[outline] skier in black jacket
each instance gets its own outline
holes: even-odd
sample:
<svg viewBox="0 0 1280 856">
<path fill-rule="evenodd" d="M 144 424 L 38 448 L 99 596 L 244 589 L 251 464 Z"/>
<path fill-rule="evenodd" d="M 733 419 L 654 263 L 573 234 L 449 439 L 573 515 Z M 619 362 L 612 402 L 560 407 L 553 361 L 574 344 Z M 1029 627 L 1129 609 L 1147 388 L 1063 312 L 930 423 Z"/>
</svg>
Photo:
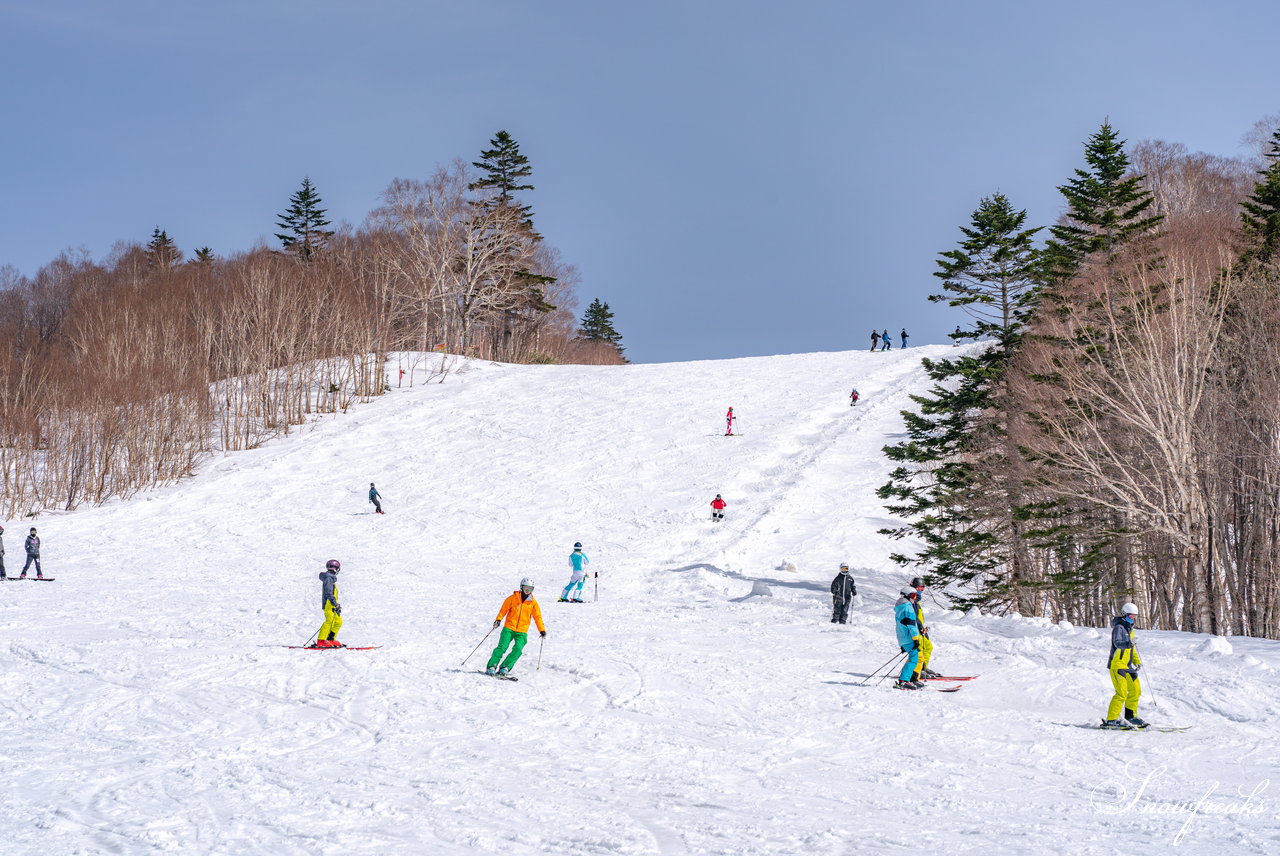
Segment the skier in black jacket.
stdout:
<svg viewBox="0 0 1280 856">
<path fill-rule="evenodd" d="M 26 578 L 28 568 L 34 563 L 36 569 L 37 579 L 43 579 L 40 558 L 40 540 L 37 534 L 36 528 L 32 527 L 29 535 L 25 540 L 24 544 L 26 555 L 26 560 L 19 578 Z"/>
<path fill-rule="evenodd" d="M 832 582 L 830 588 L 833 600 L 833 616 L 830 622 L 843 624 L 847 623 L 849 610 L 853 598 L 857 595 L 856 584 L 851 574 L 847 563 L 842 563 L 839 572 Z"/>
</svg>

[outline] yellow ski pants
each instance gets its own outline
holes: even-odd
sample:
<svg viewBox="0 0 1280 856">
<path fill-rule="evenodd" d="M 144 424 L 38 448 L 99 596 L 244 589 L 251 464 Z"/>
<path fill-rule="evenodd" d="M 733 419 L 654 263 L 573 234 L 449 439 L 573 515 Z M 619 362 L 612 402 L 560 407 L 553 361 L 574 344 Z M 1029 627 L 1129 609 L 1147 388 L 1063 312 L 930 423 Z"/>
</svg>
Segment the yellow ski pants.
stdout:
<svg viewBox="0 0 1280 856">
<path fill-rule="evenodd" d="M 1132 711 L 1136 716 L 1141 689 L 1140 680 L 1127 674 L 1120 674 L 1120 667 L 1110 669 L 1111 680 L 1115 689 L 1115 693 L 1108 707 L 1107 714 L 1107 720 L 1113 720 L 1119 718 L 1125 710 Z"/>
<path fill-rule="evenodd" d="M 342 617 L 334 612 L 330 602 L 324 603 L 324 612 L 325 620 L 318 633 L 317 640 L 325 640 L 330 638 L 329 634 L 332 633 L 332 638 L 336 639 L 343 622 Z"/>
</svg>

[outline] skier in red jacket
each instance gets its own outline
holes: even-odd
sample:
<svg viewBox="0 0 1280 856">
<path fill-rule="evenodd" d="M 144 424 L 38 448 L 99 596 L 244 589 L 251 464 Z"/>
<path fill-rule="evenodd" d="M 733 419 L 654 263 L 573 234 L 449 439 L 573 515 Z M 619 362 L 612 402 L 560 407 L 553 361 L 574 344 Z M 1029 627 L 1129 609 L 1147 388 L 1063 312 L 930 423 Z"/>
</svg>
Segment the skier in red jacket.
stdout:
<svg viewBox="0 0 1280 856">
<path fill-rule="evenodd" d="M 724 520 L 724 510 L 728 504 L 722 498 L 720 494 L 717 494 L 714 500 L 710 503 L 713 510 L 712 515 L 712 519 L 718 522 Z"/>
<path fill-rule="evenodd" d="M 733 425 L 734 417 L 733 408 L 729 406 L 726 416 L 726 436 L 729 436 L 733 434 Z"/>
</svg>

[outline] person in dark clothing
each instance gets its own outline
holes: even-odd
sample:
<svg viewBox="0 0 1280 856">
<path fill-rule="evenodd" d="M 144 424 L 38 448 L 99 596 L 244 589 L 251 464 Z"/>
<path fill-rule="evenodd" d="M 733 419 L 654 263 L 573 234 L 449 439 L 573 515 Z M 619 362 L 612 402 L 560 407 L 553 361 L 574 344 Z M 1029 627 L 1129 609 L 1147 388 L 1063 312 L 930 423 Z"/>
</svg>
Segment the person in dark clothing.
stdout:
<svg viewBox="0 0 1280 856">
<path fill-rule="evenodd" d="M 380 502 L 380 494 L 373 483 L 371 482 L 368 496 L 370 501 L 375 507 L 375 513 L 380 514 L 384 514 Z"/>
<path fill-rule="evenodd" d="M 3 526 L 0 526 L 0 580 L 6 579 L 6 574 L 4 562 L 4 555 L 3 534 L 4 530 Z"/>
<path fill-rule="evenodd" d="M 19 578 L 26 578 L 28 568 L 34 563 L 36 570 L 36 579 L 43 579 L 40 558 L 40 540 L 37 534 L 37 530 L 33 527 L 25 540 L 24 545 L 26 553 L 26 560 Z"/>
<path fill-rule="evenodd" d="M 831 623 L 847 624 L 850 605 L 857 594 L 856 584 L 851 574 L 847 563 L 842 563 L 838 573 L 832 582 L 830 588 L 833 600 L 833 614 Z"/>
<path fill-rule="evenodd" d="M 908 333 L 904 327 L 900 333 L 901 347 L 904 348 L 908 347 Z"/>
<path fill-rule="evenodd" d="M 877 331 L 873 329 L 871 333 L 871 337 L 872 345 L 870 351 L 875 352 L 879 344 L 880 335 Z"/>
</svg>

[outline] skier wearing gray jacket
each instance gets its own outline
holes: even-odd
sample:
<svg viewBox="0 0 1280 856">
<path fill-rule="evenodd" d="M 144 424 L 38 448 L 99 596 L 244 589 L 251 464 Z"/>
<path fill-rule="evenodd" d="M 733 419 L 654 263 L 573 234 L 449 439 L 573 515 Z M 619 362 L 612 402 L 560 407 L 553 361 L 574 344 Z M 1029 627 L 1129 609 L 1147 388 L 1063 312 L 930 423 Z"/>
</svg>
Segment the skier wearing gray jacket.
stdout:
<svg viewBox="0 0 1280 856">
<path fill-rule="evenodd" d="M 311 647 L 324 648 L 333 648 L 344 647 L 337 640 L 337 635 L 342 625 L 341 609 L 337 585 L 337 577 L 340 571 L 340 561 L 331 558 L 326 564 L 326 570 L 318 575 L 322 585 L 322 609 L 325 619 L 317 635 L 316 643 Z"/>
</svg>

